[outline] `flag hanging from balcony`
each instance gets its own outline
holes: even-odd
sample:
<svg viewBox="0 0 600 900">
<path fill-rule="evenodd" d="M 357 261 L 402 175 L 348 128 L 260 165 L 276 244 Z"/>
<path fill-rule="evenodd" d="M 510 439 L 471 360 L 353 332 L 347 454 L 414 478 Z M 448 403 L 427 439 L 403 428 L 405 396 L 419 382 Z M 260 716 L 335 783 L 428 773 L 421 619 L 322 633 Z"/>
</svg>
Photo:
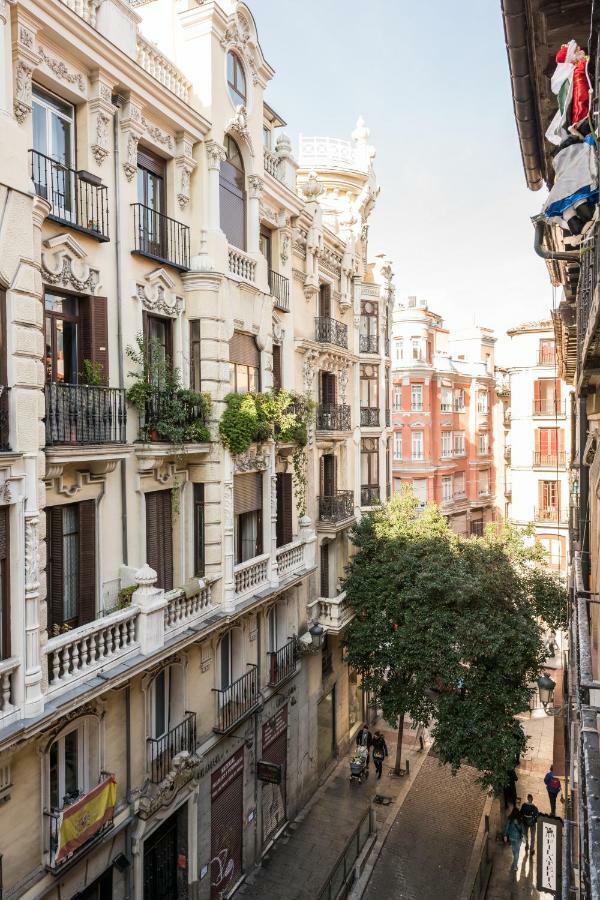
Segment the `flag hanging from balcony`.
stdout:
<svg viewBox="0 0 600 900">
<path fill-rule="evenodd" d="M 64 809 L 59 829 L 59 837 L 58 850 L 55 862 L 60 863 L 82 846 L 104 827 L 108 822 L 112 821 L 116 799 L 116 782 L 114 776 L 110 776 L 95 787 L 76 802 Z"/>
</svg>

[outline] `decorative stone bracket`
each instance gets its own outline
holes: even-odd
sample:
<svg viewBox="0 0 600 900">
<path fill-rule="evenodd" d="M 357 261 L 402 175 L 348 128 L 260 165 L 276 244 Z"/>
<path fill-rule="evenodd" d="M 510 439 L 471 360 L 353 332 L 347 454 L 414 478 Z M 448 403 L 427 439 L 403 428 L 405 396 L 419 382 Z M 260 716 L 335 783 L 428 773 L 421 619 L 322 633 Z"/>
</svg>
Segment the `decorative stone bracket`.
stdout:
<svg viewBox="0 0 600 900">
<path fill-rule="evenodd" d="M 176 284 L 164 268 L 160 267 L 147 274 L 144 278 L 144 283 L 137 283 L 134 298 L 141 300 L 144 309 L 149 312 L 162 314 L 174 318 L 181 314 L 184 307 L 183 298 L 177 295 L 175 290 Z"/>
<path fill-rule="evenodd" d="M 92 82 L 92 95 L 89 106 L 90 116 L 92 122 L 91 129 L 91 138 L 92 142 L 90 148 L 96 162 L 100 166 L 109 155 L 111 142 L 110 127 L 114 113 L 114 108 L 112 102 L 112 85 L 103 79 L 98 72 Z"/>
<path fill-rule="evenodd" d="M 26 25 L 18 16 L 17 25 L 17 39 L 13 49 L 14 89 L 13 106 L 15 118 L 19 124 L 24 124 L 32 109 L 32 76 L 34 69 L 40 62 L 41 58 L 35 47 L 36 30 L 28 21 Z"/>
<path fill-rule="evenodd" d="M 190 186 L 191 176 L 197 165 L 196 161 L 192 158 L 192 141 L 183 133 L 179 133 L 177 139 L 175 164 L 177 172 L 177 188 L 178 186 L 177 198 L 179 205 L 182 210 L 186 207 L 190 200 Z"/>
<path fill-rule="evenodd" d="M 42 251 L 42 276 L 45 283 L 55 285 L 87 294 L 96 294 L 100 286 L 100 280 L 99 271 L 90 267 L 86 260 L 87 254 L 83 248 L 71 234 L 63 233 L 54 236 L 44 241 L 43 245 L 46 249 Z"/>
<path fill-rule="evenodd" d="M 123 168 L 127 180 L 131 182 L 137 172 L 137 153 L 138 143 L 140 138 L 144 132 L 144 121 L 142 116 L 141 107 L 136 104 L 132 99 L 129 99 L 123 109 L 123 113 L 120 126 L 126 140 Z"/>
</svg>

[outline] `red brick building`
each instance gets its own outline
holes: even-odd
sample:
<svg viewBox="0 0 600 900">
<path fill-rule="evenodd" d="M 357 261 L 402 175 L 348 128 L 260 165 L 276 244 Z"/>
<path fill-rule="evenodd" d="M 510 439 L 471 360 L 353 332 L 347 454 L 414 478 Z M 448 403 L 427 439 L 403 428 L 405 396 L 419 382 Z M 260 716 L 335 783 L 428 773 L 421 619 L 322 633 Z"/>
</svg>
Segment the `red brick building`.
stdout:
<svg viewBox="0 0 600 900">
<path fill-rule="evenodd" d="M 425 302 L 409 296 L 407 304 L 397 306 L 394 312 L 392 335 L 392 416 L 393 434 L 392 457 L 393 489 L 396 493 L 407 483 L 421 502 L 434 501 L 439 504 L 457 533 L 466 534 L 480 533 L 485 523 L 494 519 L 496 484 L 496 451 L 494 437 L 495 412 L 498 406 L 495 385 L 494 350 L 495 338 L 491 330 L 475 326 L 451 338 L 439 315 L 429 310 Z"/>
</svg>

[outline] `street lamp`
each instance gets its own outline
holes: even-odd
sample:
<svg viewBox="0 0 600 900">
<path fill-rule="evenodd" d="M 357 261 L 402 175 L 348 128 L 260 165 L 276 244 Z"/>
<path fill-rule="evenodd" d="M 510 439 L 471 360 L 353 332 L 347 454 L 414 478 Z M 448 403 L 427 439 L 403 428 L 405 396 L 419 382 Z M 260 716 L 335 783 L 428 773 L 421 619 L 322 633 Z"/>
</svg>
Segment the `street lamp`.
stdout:
<svg viewBox="0 0 600 900">
<path fill-rule="evenodd" d="M 316 620 L 309 629 L 309 633 L 311 638 L 312 646 L 315 650 L 320 650 L 323 644 L 323 642 L 325 631 L 324 627 Z"/>
<path fill-rule="evenodd" d="M 541 702 L 545 711 L 547 711 L 548 704 L 552 702 L 554 691 L 556 684 L 545 672 L 537 681 L 540 699 Z"/>
</svg>

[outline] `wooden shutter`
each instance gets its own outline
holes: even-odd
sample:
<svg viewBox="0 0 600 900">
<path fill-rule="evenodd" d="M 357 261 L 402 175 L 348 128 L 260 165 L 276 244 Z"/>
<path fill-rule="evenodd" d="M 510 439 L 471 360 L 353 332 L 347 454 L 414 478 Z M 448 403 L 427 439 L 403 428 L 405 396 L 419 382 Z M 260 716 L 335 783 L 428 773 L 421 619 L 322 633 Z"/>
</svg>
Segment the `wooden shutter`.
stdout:
<svg viewBox="0 0 600 900">
<path fill-rule="evenodd" d="M 107 297 L 90 296 L 87 300 L 81 302 L 82 333 L 81 346 L 82 360 L 87 359 L 101 366 L 101 379 L 103 384 L 109 385 L 108 321 L 107 304 Z"/>
<path fill-rule="evenodd" d="M 170 591 L 173 586 L 173 544 L 171 498 L 170 489 L 146 493 L 146 552 L 148 565 L 157 572 L 157 586 Z"/>
<path fill-rule="evenodd" d="M 320 386 L 321 394 L 321 402 L 324 404 L 335 404 L 336 400 L 336 378 L 333 373 L 321 372 Z"/>
<path fill-rule="evenodd" d="M 234 475 L 234 514 L 237 515 L 262 509 L 262 473 L 258 472 Z"/>
<path fill-rule="evenodd" d="M 79 519 L 79 608 L 78 625 L 94 621 L 96 614 L 96 503 L 94 499 L 78 503 Z"/>
<path fill-rule="evenodd" d="M 10 570 L 9 509 L 3 506 L 0 510 L 0 588 L 1 592 L 0 601 L 1 620 L 0 625 L 0 660 L 11 656 L 11 624 L 10 591 Z"/>
<path fill-rule="evenodd" d="M 205 573 L 205 509 L 204 504 L 205 500 L 204 483 L 194 483 L 193 488 L 194 516 L 194 575 L 201 578 Z"/>
<path fill-rule="evenodd" d="M 331 284 L 325 283 L 320 285 L 319 296 L 319 315 L 322 317 L 331 317 Z"/>
<path fill-rule="evenodd" d="M 335 458 L 330 454 L 325 454 L 322 458 L 323 470 L 322 468 L 323 480 L 323 494 L 326 496 L 333 496 L 336 492 L 336 485 Z"/>
<path fill-rule="evenodd" d="M 48 610 L 48 628 L 51 629 L 54 624 L 61 625 L 63 620 L 64 600 L 63 563 L 63 506 L 50 507 L 46 512 L 47 532 L 47 550 L 49 566 L 47 612 Z"/>
<path fill-rule="evenodd" d="M 200 320 L 191 320 L 189 324 L 190 358 L 190 387 L 192 390 L 201 391 L 201 345 Z"/>
<path fill-rule="evenodd" d="M 320 595 L 323 597 L 329 597 L 329 544 L 326 543 L 321 545 L 320 554 Z"/>
<path fill-rule="evenodd" d="M 253 335 L 239 331 L 235 331 L 229 343 L 229 362 L 236 364 L 247 365 L 258 368 L 260 367 L 260 353 Z"/>
<path fill-rule="evenodd" d="M 292 511 L 293 500 L 292 477 L 291 473 L 277 473 L 277 507 L 276 538 L 277 546 L 279 547 L 291 542 L 293 538 Z"/>
<path fill-rule="evenodd" d="M 281 345 L 277 344 L 273 344 L 272 353 L 273 351 L 273 387 L 277 390 L 281 389 L 282 385 L 281 355 Z"/>
<path fill-rule="evenodd" d="M 538 454 L 543 452 L 542 447 L 542 433 L 541 429 L 535 429 L 535 452 Z"/>
<path fill-rule="evenodd" d="M 559 406 L 561 398 L 561 384 L 560 379 L 556 379 L 555 382 L 554 394 L 557 410 Z"/>
</svg>

